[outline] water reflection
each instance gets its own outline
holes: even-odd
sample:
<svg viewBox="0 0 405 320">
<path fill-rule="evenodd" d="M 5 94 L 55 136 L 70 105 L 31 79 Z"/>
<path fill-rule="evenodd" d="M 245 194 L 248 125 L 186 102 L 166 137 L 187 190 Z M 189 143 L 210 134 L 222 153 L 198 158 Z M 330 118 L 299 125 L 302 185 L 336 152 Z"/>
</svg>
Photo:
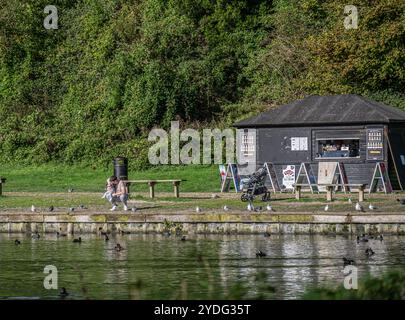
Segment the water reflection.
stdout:
<svg viewBox="0 0 405 320">
<path fill-rule="evenodd" d="M 30 235 L 0 234 L 0 297 L 41 298 L 56 299 L 59 291 L 43 289 L 43 267 L 50 264 L 57 266 L 59 274 L 59 287 L 66 286 L 74 298 L 126 299 L 130 298 L 151 299 L 211 299 L 228 297 L 236 285 L 243 283 L 247 289 L 249 298 L 264 294 L 264 298 L 289 299 L 299 298 L 307 287 L 331 284 L 339 284 L 343 282 L 343 271 L 342 257 L 354 259 L 359 269 L 359 277 L 368 273 L 377 275 L 393 267 L 405 266 L 405 236 L 386 236 L 383 242 L 372 240 L 368 243 L 357 245 L 354 238 L 341 236 L 299 235 L 274 235 L 267 237 L 260 235 L 234 235 L 230 236 L 210 235 L 189 235 L 186 241 L 181 241 L 180 237 L 156 235 L 112 235 L 107 243 L 102 236 L 84 235 L 82 244 L 74 244 L 71 237 L 58 238 L 53 235 L 44 235 L 38 240 L 31 239 Z M 366 247 L 372 247 L 376 254 L 369 259 L 365 254 Z M 255 254 L 258 249 L 266 253 L 266 257 L 256 258 Z M 274 287 L 276 291 L 273 296 L 266 291 L 268 286 Z M 113 249 L 119 242 L 125 249 L 119 252 Z M 17 237 L 23 243 L 17 246 L 13 243 Z"/>
</svg>

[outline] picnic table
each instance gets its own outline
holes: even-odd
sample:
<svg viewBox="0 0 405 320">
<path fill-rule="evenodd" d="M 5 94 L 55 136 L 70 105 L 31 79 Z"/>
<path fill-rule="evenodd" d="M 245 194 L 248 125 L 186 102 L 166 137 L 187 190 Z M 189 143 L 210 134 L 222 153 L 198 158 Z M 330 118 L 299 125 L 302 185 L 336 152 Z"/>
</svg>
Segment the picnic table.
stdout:
<svg viewBox="0 0 405 320">
<path fill-rule="evenodd" d="M 174 196 L 179 199 L 179 191 L 180 183 L 186 180 L 176 179 L 166 179 L 164 180 L 125 180 L 124 182 L 129 185 L 134 183 L 135 184 L 148 184 L 149 188 L 149 194 L 150 198 L 154 198 L 155 194 L 155 190 L 154 189 L 156 184 L 161 183 L 172 183 L 172 184 L 174 188 Z"/>
<path fill-rule="evenodd" d="M 302 187 L 308 186 L 308 187 L 312 186 L 316 186 L 317 187 L 322 186 L 326 187 L 326 195 L 327 201 L 332 201 L 333 199 L 333 192 L 336 187 L 340 187 L 357 188 L 358 192 L 359 202 L 363 202 L 365 198 L 364 199 L 365 188 L 368 184 L 310 184 L 295 184 L 294 183 L 295 197 L 298 201 L 301 197 L 301 191 Z"/>
</svg>

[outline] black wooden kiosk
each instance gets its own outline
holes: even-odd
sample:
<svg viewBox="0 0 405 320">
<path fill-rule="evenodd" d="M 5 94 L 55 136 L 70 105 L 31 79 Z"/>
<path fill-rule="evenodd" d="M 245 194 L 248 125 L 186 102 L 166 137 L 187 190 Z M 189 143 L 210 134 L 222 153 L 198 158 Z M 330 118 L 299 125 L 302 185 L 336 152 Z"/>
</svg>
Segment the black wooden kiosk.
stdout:
<svg viewBox="0 0 405 320">
<path fill-rule="evenodd" d="M 273 163 L 275 168 L 278 181 L 282 184 L 286 179 L 285 172 L 292 168 L 297 172 L 302 163 L 309 163 L 315 175 L 317 175 L 319 162 L 341 162 L 344 166 L 349 183 L 355 184 L 359 183 L 370 184 L 377 162 L 383 163 L 388 170 L 391 183 L 394 190 L 404 190 L 405 186 L 405 112 L 399 109 L 355 95 L 318 96 L 314 95 L 271 110 L 239 122 L 234 125 L 237 129 L 237 134 L 239 163 L 255 164 L 248 168 L 257 168 L 267 162 Z"/>
</svg>

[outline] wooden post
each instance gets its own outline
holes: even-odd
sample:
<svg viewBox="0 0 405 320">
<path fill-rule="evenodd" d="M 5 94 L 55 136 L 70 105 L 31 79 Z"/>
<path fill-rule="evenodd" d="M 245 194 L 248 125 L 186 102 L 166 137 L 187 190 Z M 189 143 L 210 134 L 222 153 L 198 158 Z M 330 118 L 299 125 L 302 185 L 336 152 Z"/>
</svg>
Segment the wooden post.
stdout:
<svg viewBox="0 0 405 320">
<path fill-rule="evenodd" d="M 174 196 L 177 198 L 179 198 L 179 189 L 180 181 L 175 181 L 173 182 L 174 190 Z"/>
<path fill-rule="evenodd" d="M 149 181 L 148 184 L 149 186 L 150 198 L 154 198 L 154 187 L 156 183 L 155 181 Z"/>
<path fill-rule="evenodd" d="M 359 185 L 359 202 L 364 202 L 364 195 L 365 185 L 361 185 L 360 187 Z"/>
<path fill-rule="evenodd" d="M 4 182 L 5 184 L 6 178 L 0 177 L 0 196 L 2 196 L 2 186 Z"/>
<path fill-rule="evenodd" d="M 301 186 L 296 186 L 295 189 L 295 198 L 298 200 L 300 200 L 301 196 Z"/>
<path fill-rule="evenodd" d="M 326 186 L 327 192 L 327 201 L 332 201 L 333 186 Z"/>
</svg>

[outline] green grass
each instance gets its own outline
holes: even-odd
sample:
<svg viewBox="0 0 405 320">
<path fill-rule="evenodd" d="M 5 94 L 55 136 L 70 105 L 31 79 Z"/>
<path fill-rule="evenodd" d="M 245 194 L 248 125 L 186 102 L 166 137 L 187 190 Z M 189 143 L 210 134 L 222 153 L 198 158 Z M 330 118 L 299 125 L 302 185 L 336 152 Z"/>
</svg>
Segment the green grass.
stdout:
<svg viewBox="0 0 405 320">
<path fill-rule="evenodd" d="M 28 208 L 33 204 L 38 207 L 46 208 L 51 205 L 61 208 L 83 204 L 93 207 L 108 209 L 108 203 L 101 197 L 104 187 L 106 178 L 112 174 L 112 168 L 52 165 L 47 165 L 36 167 L 18 167 L 4 166 L 0 167 L 0 176 L 8 178 L 3 188 L 4 196 L 0 198 L 0 208 Z M 168 192 L 172 195 L 173 188 L 171 184 L 158 184 L 155 188 L 156 198 L 152 200 L 144 194 L 138 192 L 148 192 L 148 186 L 138 184 L 131 186 L 131 199 L 146 206 L 150 205 L 172 212 L 177 209 L 190 210 L 198 205 L 205 210 L 221 210 L 225 204 L 233 209 L 240 210 L 246 210 L 246 203 L 240 202 L 240 194 L 231 193 L 226 195 L 220 195 L 220 199 L 210 199 L 210 193 L 219 193 L 220 185 L 218 170 L 217 166 L 159 166 L 161 167 L 142 171 L 129 171 L 129 179 L 185 179 L 180 188 L 181 198 L 176 198 L 160 194 L 160 192 Z M 292 193 L 272 194 L 272 207 L 280 212 L 322 212 L 326 202 L 324 193 L 312 195 L 306 192 L 300 201 L 297 201 Z M 366 201 L 364 205 L 367 211 L 368 202 L 371 202 L 378 207 L 380 212 L 405 212 L 405 206 L 401 206 L 394 200 L 399 195 L 385 195 L 381 194 L 366 195 Z M 353 212 L 358 193 L 346 194 L 339 193 L 336 200 L 330 204 L 329 212 Z M 181 192 L 193 192 L 208 193 L 203 197 L 198 193 L 185 197 Z M 257 199 L 255 206 L 266 205 Z M 354 204 L 350 205 L 347 201 L 348 197 L 352 198 Z M 68 188 L 74 188 L 74 193 L 67 193 Z"/>
<path fill-rule="evenodd" d="M 108 168 L 73 166 L 53 165 L 20 167 L 0 165 L 0 176 L 5 177 L 7 180 L 4 186 L 4 191 L 15 192 L 66 192 L 68 188 L 72 188 L 77 192 L 103 192 L 106 179 L 113 174 L 113 168 Z M 208 166 L 204 165 L 198 166 L 162 166 L 143 171 L 129 171 L 129 179 L 181 179 L 188 180 L 181 183 L 180 190 L 184 192 L 218 192 L 220 187 L 218 168 L 217 166 Z M 159 184 L 155 187 L 156 191 L 173 191 L 172 184 L 166 183 L 164 184 Z M 147 186 L 138 184 L 131 187 L 131 190 L 142 191 L 147 191 Z"/>
</svg>

